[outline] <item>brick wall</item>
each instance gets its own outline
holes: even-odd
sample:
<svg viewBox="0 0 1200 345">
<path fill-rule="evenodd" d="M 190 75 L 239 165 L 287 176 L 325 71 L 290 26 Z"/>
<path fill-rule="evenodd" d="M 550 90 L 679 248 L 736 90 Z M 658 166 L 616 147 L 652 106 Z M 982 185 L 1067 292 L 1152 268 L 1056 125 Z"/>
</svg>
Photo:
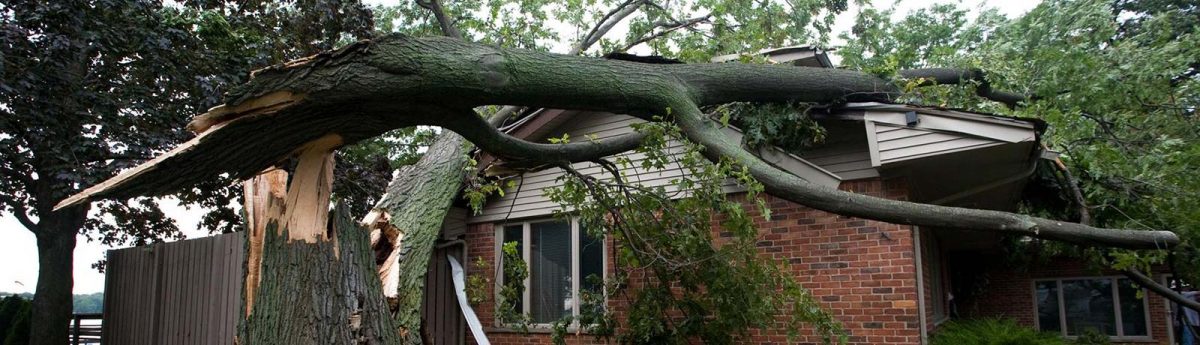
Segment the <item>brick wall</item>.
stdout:
<svg viewBox="0 0 1200 345">
<path fill-rule="evenodd" d="M 841 322 L 850 333 L 849 344 L 920 344 L 920 323 L 918 314 L 914 249 L 910 227 L 840 216 L 807 208 L 785 200 L 766 196 L 772 211 L 772 220 L 760 218 L 752 203 L 745 203 L 757 219 L 760 235 L 759 249 L 762 255 L 786 261 L 797 281 L 810 290 L 817 300 Z M 493 224 L 488 223 L 469 225 L 466 236 L 468 247 L 468 262 L 475 262 L 476 257 L 482 257 L 487 264 L 482 270 L 472 264 L 469 274 L 485 274 L 494 280 L 495 244 Z M 474 308 L 486 327 L 491 327 L 488 338 L 495 344 L 534 344 L 549 343 L 549 336 L 545 334 L 522 335 L 495 329 L 494 308 L 490 299 Z M 895 199 L 904 199 L 908 192 L 902 182 L 870 179 L 842 183 L 842 189 L 864 194 Z M 755 331 L 743 343 L 766 344 L 787 343 L 786 332 L 779 327 Z M 622 300 L 609 300 L 610 308 L 619 314 L 626 309 Z M 820 339 L 807 331 L 801 343 L 821 343 Z M 570 344 L 592 343 L 591 337 L 568 338 Z"/>
<path fill-rule="evenodd" d="M 1062 258 L 1054 259 L 1047 263 L 1032 265 L 1023 269 L 1014 269 L 998 260 L 981 261 L 977 257 L 970 260 L 955 261 L 969 264 L 956 269 L 973 269 L 985 282 L 974 296 L 965 297 L 958 307 L 959 312 L 966 317 L 996 317 L 1013 319 L 1023 326 L 1036 327 L 1036 314 L 1034 296 L 1034 280 L 1086 277 L 1121 276 L 1115 271 L 1089 269 L 1082 261 Z M 1168 332 L 1169 314 L 1166 309 L 1167 301 L 1156 295 L 1147 293 L 1150 322 L 1150 332 L 1153 342 L 1138 342 L 1130 344 L 1145 344 L 1149 343 L 1168 344 Z M 954 257 L 963 257 L 961 253 Z"/>
</svg>

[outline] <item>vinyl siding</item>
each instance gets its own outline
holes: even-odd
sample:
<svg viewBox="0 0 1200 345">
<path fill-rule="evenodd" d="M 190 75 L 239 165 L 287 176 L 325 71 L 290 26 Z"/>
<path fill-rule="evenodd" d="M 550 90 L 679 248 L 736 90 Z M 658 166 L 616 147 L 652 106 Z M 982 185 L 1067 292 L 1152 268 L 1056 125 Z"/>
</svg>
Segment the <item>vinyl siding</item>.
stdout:
<svg viewBox="0 0 1200 345">
<path fill-rule="evenodd" d="M 991 138 L 982 137 L 961 133 L 897 126 L 885 123 L 874 123 L 875 134 L 878 150 L 878 163 L 882 165 L 929 156 L 1006 144 L 1007 142 Z"/>
<path fill-rule="evenodd" d="M 871 154 L 867 137 L 860 126 L 853 130 L 846 132 L 831 132 L 827 135 L 845 136 L 838 143 L 810 149 L 801 153 L 800 157 L 833 173 L 845 180 L 853 180 L 867 178 L 878 177 L 879 173 L 871 161 Z"/>
<path fill-rule="evenodd" d="M 548 199 L 544 190 L 561 184 L 557 179 L 565 174 L 560 168 L 553 168 L 529 173 L 512 181 L 515 187 L 506 189 L 504 196 L 489 201 L 479 213 L 468 218 L 466 223 L 473 223 L 549 216 L 561 208 L 558 204 Z M 665 151 L 674 158 L 661 169 L 641 167 L 646 155 L 630 151 L 621 155 L 630 161 L 630 165 L 622 170 L 626 180 L 647 187 L 664 187 L 669 194 L 679 192 L 674 186 L 674 181 L 687 176 L 688 171 L 675 162 L 681 158 L 684 148 L 680 142 L 669 141 Z M 562 128 L 552 131 L 549 137 L 562 137 L 565 133 L 571 141 L 596 140 L 609 138 L 633 131 L 631 125 L 644 121 L 625 115 L 587 113 L 569 120 Z M 800 158 L 770 147 L 762 152 L 764 158 L 780 167 L 802 176 L 809 176 L 811 181 L 835 187 L 840 180 L 835 174 L 819 169 Z M 608 180 L 612 176 L 595 164 L 588 162 L 572 164 L 580 173 Z M 730 181 L 725 187 L 730 192 L 741 189 Z M 730 129 L 729 136 L 740 141 L 740 133 Z M 677 196 L 686 195 L 681 192 Z"/>
<path fill-rule="evenodd" d="M 479 214 L 469 217 L 467 221 L 469 223 L 548 216 L 560 208 L 558 204 L 549 200 L 545 194 L 545 189 L 559 185 L 557 179 L 566 173 L 557 167 L 525 174 L 514 181 L 516 187 L 506 189 L 505 195 L 489 201 Z M 551 137 L 561 137 L 565 133 L 571 141 L 576 141 L 608 138 L 631 132 L 631 125 L 643 121 L 626 115 L 606 115 L 600 116 L 580 116 L 555 132 Z M 662 170 L 644 169 L 639 165 L 646 159 L 644 154 L 629 152 L 621 155 L 630 159 L 631 165 L 622 171 L 628 181 L 647 187 L 666 186 L 668 192 L 675 192 L 672 180 L 685 176 L 687 172 L 676 163 L 668 163 Z M 599 165 L 588 162 L 582 162 L 571 165 L 580 173 L 601 178 L 611 178 Z M 666 151 L 676 157 L 683 152 L 682 143 L 670 141 Z"/>
</svg>

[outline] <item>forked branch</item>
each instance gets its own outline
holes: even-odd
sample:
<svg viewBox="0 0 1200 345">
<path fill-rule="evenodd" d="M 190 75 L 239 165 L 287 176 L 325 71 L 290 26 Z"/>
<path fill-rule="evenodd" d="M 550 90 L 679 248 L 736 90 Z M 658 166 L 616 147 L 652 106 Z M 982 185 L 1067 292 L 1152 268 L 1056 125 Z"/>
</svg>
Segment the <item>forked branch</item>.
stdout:
<svg viewBox="0 0 1200 345">
<path fill-rule="evenodd" d="M 247 115 L 229 120 L 170 154 L 72 198 L 62 206 L 97 198 L 170 193 L 221 173 L 248 176 L 294 152 L 300 144 L 336 132 L 349 143 L 395 128 L 419 125 L 438 125 L 461 134 L 487 151 L 550 164 L 603 157 L 639 141 L 632 137 L 601 143 L 579 142 L 563 145 L 536 144 L 505 136 L 466 109 L 496 104 L 623 113 L 651 120 L 660 114 L 677 123 L 691 140 L 703 145 L 710 159 L 727 158 L 747 167 L 771 194 L 800 204 L 838 214 L 902 224 L 1012 233 L 1089 245 L 1104 245 L 1131 248 L 1165 248 L 1178 244 L 1178 237 L 1167 231 L 1136 231 L 1100 228 L 1004 212 L 949 207 L 878 198 L 818 186 L 770 166 L 729 139 L 700 113 L 698 106 L 735 102 L 832 102 L 889 99 L 898 92 L 895 84 L 872 75 L 849 70 L 742 64 L 649 64 L 559 55 L 490 47 L 453 39 L 392 36 L 280 68 L 270 69 L 228 95 L 233 106 L 282 90 L 304 95 L 304 99 L 266 114 Z"/>
</svg>

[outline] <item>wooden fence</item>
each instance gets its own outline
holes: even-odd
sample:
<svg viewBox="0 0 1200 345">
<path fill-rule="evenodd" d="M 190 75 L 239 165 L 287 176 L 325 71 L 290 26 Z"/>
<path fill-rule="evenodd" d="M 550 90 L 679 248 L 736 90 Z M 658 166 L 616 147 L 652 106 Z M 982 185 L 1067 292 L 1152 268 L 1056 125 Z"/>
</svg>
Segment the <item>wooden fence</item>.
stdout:
<svg viewBox="0 0 1200 345">
<path fill-rule="evenodd" d="M 239 232 L 189 240 L 108 251 L 102 330 L 105 344 L 133 345 L 152 344 L 233 344 L 238 318 L 243 313 L 241 295 L 244 266 L 244 234 Z M 426 292 L 423 304 L 426 333 L 434 344 L 464 344 L 466 325 L 457 303 L 446 256 L 451 255 L 465 263 L 463 246 L 459 241 L 441 245 L 435 250 L 426 279 Z"/>
<path fill-rule="evenodd" d="M 245 237 L 241 232 L 195 239 L 108 251 L 107 261 L 102 330 L 105 344 L 197 344 L 233 344 L 241 302 Z"/>
<path fill-rule="evenodd" d="M 89 344 L 100 344 L 101 340 L 102 314 L 96 313 L 87 313 L 83 314 L 73 314 L 70 331 L 71 345 Z"/>
</svg>

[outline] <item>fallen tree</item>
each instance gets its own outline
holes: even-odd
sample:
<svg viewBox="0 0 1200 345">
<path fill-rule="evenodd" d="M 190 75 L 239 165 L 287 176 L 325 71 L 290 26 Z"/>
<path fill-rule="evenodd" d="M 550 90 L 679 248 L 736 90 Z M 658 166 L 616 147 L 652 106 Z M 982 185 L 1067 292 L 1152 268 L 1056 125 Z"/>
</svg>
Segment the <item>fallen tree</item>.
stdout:
<svg viewBox="0 0 1200 345">
<path fill-rule="evenodd" d="M 292 154 L 299 146 L 334 132 L 350 143 L 395 128 L 419 125 L 439 126 L 458 133 L 485 150 L 511 161 L 548 163 L 585 161 L 635 148 L 638 142 L 634 134 L 606 140 L 558 144 L 531 143 L 502 134 L 471 110 L 479 105 L 504 104 L 625 113 L 653 121 L 655 114 L 676 122 L 690 139 L 711 149 L 712 158 L 729 157 L 748 167 L 770 192 L 804 205 L 835 213 L 902 224 L 1017 233 L 1075 243 L 1132 248 L 1168 248 L 1179 241 L 1172 232 L 1107 229 L 1010 213 L 930 205 L 882 199 L 816 186 L 769 165 L 720 135 L 716 126 L 699 111 L 699 106 L 735 102 L 835 102 L 885 100 L 899 92 L 892 83 L 872 75 L 847 70 L 740 64 L 657 65 L 501 49 L 451 39 L 392 36 L 372 41 L 364 41 L 299 62 L 259 71 L 254 80 L 230 92 L 228 107 L 236 108 L 233 113 L 220 108 L 200 117 L 202 121 L 219 112 L 224 121 L 173 151 L 63 201 L 60 208 L 95 199 L 167 194 L 224 172 L 246 178 Z M 275 97 L 285 91 L 291 97 L 243 110 L 237 106 Z"/>
<path fill-rule="evenodd" d="M 605 140 L 552 144 L 533 143 L 506 135 L 473 111 L 475 107 L 500 104 L 624 113 L 650 121 L 669 121 L 678 126 L 686 138 L 704 147 L 703 153 L 712 161 L 728 161 L 745 168 L 770 194 L 814 208 L 839 214 L 900 224 L 1010 233 L 1079 244 L 1139 249 L 1169 248 L 1179 241 L 1173 232 L 1108 229 L 1005 212 L 939 206 L 878 198 L 815 185 L 764 162 L 722 134 L 718 125 L 701 112 L 699 107 L 734 102 L 804 102 L 828 104 L 851 101 L 888 101 L 900 93 L 894 82 L 856 71 L 799 67 L 738 64 L 653 64 L 559 55 L 491 47 L 453 39 L 392 36 L 351 44 L 343 49 L 255 72 L 254 80 L 228 93 L 228 103 L 196 118 L 192 127 L 202 132 L 195 139 L 155 159 L 61 202 L 60 209 L 96 199 L 168 194 L 220 174 L 246 178 L 298 153 L 327 150 L 396 128 L 420 125 L 439 126 L 454 132 L 512 166 L 531 168 L 595 159 L 636 148 L 643 139 L 635 134 Z M 335 242 L 324 254 L 330 262 L 340 262 L 336 236 L 314 224 L 322 224 L 325 205 L 316 197 L 291 198 L 298 181 L 293 179 L 284 213 L 267 221 L 298 246 Z M 348 331 L 323 331 L 307 341 L 344 343 L 359 341 L 346 334 L 379 334 L 384 331 L 355 328 Z M 942 83 L 957 81 L 945 75 L 983 77 L 971 71 L 928 70 L 902 72 L 910 78 L 928 77 Z M 320 327 L 385 327 L 389 322 L 359 323 L 328 318 Z M 301 289 L 260 290 L 255 305 L 280 299 L 263 293 L 325 294 Z M 382 220 L 400 229 L 428 216 L 397 217 L 398 207 Z M 390 188 L 381 205 L 418 201 Z M 255 307 L 250 317 L 271 320 L 289 315 Z M 988 90 L 978 95 L 1010 104 L 1014 95 Z M 296 212 L 319 214 L 308 221 L 294 222 Z M 461 148 L 435 146 L 438 152 L 462 153 Z M 267 338 L 249 331 L 246 340 Z M 373 290 L 370 285 L 358 285 L 357 292 Z M 333 318 L 355 313 L 323 313 Z M 332 308 L 355 308 L 353 303 Z M 348 252 L 359 253 L 368 249 L 356 248 Z"/>
</svg>

